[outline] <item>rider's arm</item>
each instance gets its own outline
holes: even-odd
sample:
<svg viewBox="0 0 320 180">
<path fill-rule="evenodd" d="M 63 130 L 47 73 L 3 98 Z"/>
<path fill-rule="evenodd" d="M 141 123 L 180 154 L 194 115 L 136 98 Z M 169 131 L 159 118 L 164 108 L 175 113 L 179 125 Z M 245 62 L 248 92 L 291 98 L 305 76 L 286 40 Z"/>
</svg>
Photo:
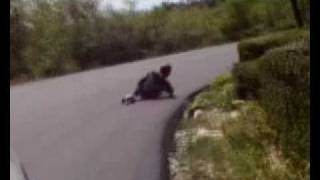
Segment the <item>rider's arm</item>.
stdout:
<svg viewBox="0 0 320 180">
<path fill-rule="evenodd" d="M 138 83 L 135 91 L 134 92 L 134 96 L 138 96 L 142 88 L 144 81 L 145 83 L 146 77 L 147 76 L 143 77 L 144 78 L 140 79 Z"/>
<path fill-rule="evenodd" d="M 174 90 L 171 84 L 169 84 L 171 83 L 166 80 L 164 80 L 163 83 L 163 87 L 164 91 L 168 93 L 170 95 L 168 96 L 173 96 L 174 94 Z"/>
</svg>

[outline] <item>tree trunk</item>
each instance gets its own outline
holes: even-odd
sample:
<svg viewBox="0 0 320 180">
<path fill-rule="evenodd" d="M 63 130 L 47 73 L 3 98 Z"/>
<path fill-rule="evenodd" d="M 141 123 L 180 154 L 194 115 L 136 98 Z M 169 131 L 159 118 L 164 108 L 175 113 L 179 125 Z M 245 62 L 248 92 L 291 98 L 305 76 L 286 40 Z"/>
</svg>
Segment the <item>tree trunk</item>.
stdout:
<svg viewBox="0 0 320 180">
<path fill-rule="evenodd" d="M 297 0 L 290 0 L 291 2 L 291 6 L 292 4 L 293 11 L 295 18 L 295 19 L 297 23 L 298 27 L 302 27 L 303 26 L 303 22 L 300 11 L 298 7 L 298 3 Z"/>
</svg>

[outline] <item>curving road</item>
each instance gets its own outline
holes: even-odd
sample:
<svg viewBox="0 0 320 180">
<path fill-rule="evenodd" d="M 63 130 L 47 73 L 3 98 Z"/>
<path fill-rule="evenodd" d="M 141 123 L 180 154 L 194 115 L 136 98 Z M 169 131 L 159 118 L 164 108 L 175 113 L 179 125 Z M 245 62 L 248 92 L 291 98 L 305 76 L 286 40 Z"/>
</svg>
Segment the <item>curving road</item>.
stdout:
<svg viewBox="0 0 320 180">
<path fill-rule="evenodd" d="M 160 180 L 161 166 L 161 143 L 166 122 L 170 116 L 190 93 L 203 86 L 219 74 L 229 71 L 238 58 L 236 43 L 212 47 L 166 56 L 73 74 L 66 76 L 10 87 L 10 113 L 11 117 L 10 126 L 11 134 L 10 141 L 11 147 L 15 150 L 27 173 L 31 180 Z M 176 88 L 177 99 L 173 100 L 143 101 L 130 106 L 121 106 L 120 101 L 121 96 L 133 90 L 138 79 L 150 70 L 157 70 L 163 63 L 171 63 L 173 67 L 173 72 L 169 79 Z"/>
</svg>

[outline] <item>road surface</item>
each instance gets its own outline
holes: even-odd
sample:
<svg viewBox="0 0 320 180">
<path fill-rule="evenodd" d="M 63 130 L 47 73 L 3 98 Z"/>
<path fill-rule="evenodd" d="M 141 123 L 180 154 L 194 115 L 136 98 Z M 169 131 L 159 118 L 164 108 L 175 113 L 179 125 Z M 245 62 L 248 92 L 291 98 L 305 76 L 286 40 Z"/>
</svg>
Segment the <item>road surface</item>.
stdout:
<svg viewBox="0 0 320 180">
<path fill-rule="evenodd" d="M 233 63 L 238 60 L 236 43 L 212 47 L 165 56 L 88 71 L 10 87 L 10 144 L 17 154 L 31 180 L 161 180 L 161 143 L 164 132 L 165 125 L 172 114 L 189 94 L 206 84 L 220 74 L 231 70 Z M 137 81 L 150 70 L 157 70 L 159 66 L 169 62 L 173 67 L 173 72 L 169 79 L 175 87 L 177 98 L 173 100 L 143 101 L 130 106 L 121 106 L 120 99 L 123 95 L 134 90 Z"/>
</svg>

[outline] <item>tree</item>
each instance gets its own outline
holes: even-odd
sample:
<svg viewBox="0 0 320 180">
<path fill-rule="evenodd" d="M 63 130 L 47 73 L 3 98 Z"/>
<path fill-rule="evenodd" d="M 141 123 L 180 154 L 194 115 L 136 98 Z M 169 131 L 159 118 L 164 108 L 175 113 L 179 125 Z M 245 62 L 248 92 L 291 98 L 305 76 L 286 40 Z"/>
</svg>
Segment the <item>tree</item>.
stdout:
<svg viewBox="0 0 320 180">
<path fill-rule="evenodd" d="M 136 12 L 137 4 L 137 0 L 123 0 L 124 5 L 127 7 L 128 12 L 130 15 L 134 15 Z"/>
<path fill-rule="evenodd" d="M 291 2 L 292 7 L 294 15 L 296 21 L 298 26 L 301 27 L 303 26 L 303 21 L 301 15 L 301 13 L 298 6 L 298 1 L 296 0 L 290 0 Z"/>
<path fill-rule="evenodd" d="M 25 55 L 26 60 L 28 67 L 31 71 L 33 77 L 38 78 L 51 76 L 64 73 L 69 72 L 75 68 L 75 66 L 73 66 L 72 57 L 70 53 L 71 49 L 71 39 L 69 27 L 67 20 L 65 16 L 63 6 L 56 1 L 55 2 L 45 1 L 35 1 L 35 6 L 29 18 L 32 25 L 33 26 L 29 36 L 29 40 Z"/>
<path fill-rule="evenodd" d="M 28 34 L 25 15 L 26 15 L 23 2 L 19 0 L 11 0 L 10 3 L 10 78 L 15 77 L 19 75 L 21 75 L 21 73 L 26 73 L 27 70 L 23 55 L 23 53 L 26 47 Z"/>
</svg>

